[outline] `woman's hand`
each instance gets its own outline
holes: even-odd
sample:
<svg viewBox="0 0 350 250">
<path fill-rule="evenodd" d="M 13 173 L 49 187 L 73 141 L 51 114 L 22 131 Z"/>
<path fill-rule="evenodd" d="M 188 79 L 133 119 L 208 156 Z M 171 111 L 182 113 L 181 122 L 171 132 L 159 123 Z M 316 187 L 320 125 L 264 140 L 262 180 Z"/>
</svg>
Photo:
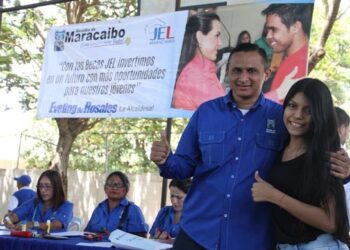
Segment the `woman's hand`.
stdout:
<svg viewBox="0 0 350 250">
<path fill-rule="evenodd" d="M 25 226 L 25 231 L 29 231 L 33 226 L 33 222 L 31 221 L 27 222 L 26 224 L 18 223 L 12 225 L 14 226 L 10 229 L 18 231 L 23 231 L 23 226 Z"/>
<path fill-rule="evenodd" d="M 170 239 L 171 238 L 169 234 L 167 233 L 169 232 L 163 231 L 159 236 L 158 240 L 159 239 L 164 240 Z"/>
<path fill-rule="evenodd" d="M 17 231 L 22 231 L 22 224 L 21 223 L 17 223 L 17 225 L 16 223 L 12 229 L 16 230 Z M 26 228 L 26 232 L 28 229 L 30 228 Z"/>
<path fill-rule="evenodd" d="M 10 229 L 14 229 L 15 227 L 15 225 L 13 223 L 11 219 L 10 214 L 6 214 L 4 217 L 3 221 L 5 226 L 6 226 L 6 228 Z"/>
<path fill-rule="evenodd" d="M 165 231 L 161 232 L 159 228 L 157 228 L 155 232 L 155 234 L 153 238 L 156 239 L 164 240 L 171 239 L 171 236 Z"/>
<path fill-rule="evenodd" d="M 103 234 L 109 236 L 110 234 L 110 232 L 106 229 L 108 228 L 103 228 L 101 232 Z"/>
<path fill-rule="evenodd" d="M 256 202 L 269 202 L 276 203 L 277 200 L 283 198 L 283 194 L 278 194 L 282 192 L 280 192 L 267 182 L 260 177 L 258 171 L 256 171 L 255 174 L 255 179 L 256 181 L 251 188 L 253 200 Z"/>
</svg>

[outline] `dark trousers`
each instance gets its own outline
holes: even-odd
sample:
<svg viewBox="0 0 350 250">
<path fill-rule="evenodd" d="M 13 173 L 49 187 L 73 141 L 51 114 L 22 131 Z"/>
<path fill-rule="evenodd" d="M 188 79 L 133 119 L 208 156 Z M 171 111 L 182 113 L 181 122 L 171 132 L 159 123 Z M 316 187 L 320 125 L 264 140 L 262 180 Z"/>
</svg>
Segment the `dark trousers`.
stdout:
<svg viewBox="0 0 350 250">
<path fill-rule="evenodd" d="M 172 250 L 204 250 L 206 249 L 202 247 L 193 240 L 181 229 L 175 240 Z"/>
</svg>

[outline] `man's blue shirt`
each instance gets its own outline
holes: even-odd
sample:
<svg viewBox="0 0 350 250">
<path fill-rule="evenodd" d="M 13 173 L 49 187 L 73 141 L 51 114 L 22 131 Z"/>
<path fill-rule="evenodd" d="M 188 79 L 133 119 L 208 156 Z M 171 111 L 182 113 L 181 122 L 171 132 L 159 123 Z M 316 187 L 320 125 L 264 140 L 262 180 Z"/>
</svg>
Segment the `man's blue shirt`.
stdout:
<svg viewBox="0 0 350 250">
<path fill-rule="evenodd" d="M 232 97 L 232 91 L 225 96 L 205 103 L 194 113 L 182 135 L 175 154 L 169 156 L 165 165 L 159 166 L 162 177 L 182 179 L 193 176 L 193 183 L 186 197 L 181 222 L 181 228 L 196 242 L 207 249 L 228 249 L 263 250 L 272 248 L 271 220 L 267 203 L 256 203 L 252 200 L 251 187 L 255 181 L 254 174 L 257 169 L 261 177 L 266 177 L 277 154 L 283 147 L 287 132 L 283 124 L 282 113 L 282 107 L 260 95 L 258 100 L 244 116 L 237 106 Z"/>
<path fill-rule="evenodd" d="M 118 206 L 111 211 L 109 211 L 108 204 L 108 199 L 105 200 L 98 205 L 93 212 L 89 221 L 84 231 L 95 232 L 103 232 L 105 229 L 111 232 L 117 229 L 118 225 L 126 206 L 130 204 L 128 210 L 128 215 L 122 229 L 123 231 L 131 233 L 135 233 L 148 232 L 148 226 L 145 222 L 145 220 L 140 208 L 133 203 L 129 202 L 127 198 L 123 198 L 120 202 Z"/>
<path fill-rule="evenodd" d="M 56 209 L 50 208 L 44 213 L 44 206 L 43 202 L 39 201 L 39 200 L 35 198 L 26 202 L 25 202 L 14 210 L 13 211 L 18 217 L 20 221 L 37 221 L 41 223 L 44 222 L 46 224 L 47 220 L 56 221 L 54 220 L 60 221 L 63 227 L 61 230 L 51 230 L 54 231 L 66 231 L 69 223 L 73 216 L 73 205 L 70 201 L 65 201 Z"/>
<path fill-rule="evenodd" d="M 179 232 L 180 231 L 180 227 L 179 223 L 174 224 L 175 216 L 175 211 L 172 206 L 166 206 L 161 209 L 158 214 L 154 222 L 150 231 L 150 235 L 153 236 L 156 234 L 156 229 L 160 230 L 160 232 L 166 232 L 173 238 L 175 238 Z"/>
</svg>

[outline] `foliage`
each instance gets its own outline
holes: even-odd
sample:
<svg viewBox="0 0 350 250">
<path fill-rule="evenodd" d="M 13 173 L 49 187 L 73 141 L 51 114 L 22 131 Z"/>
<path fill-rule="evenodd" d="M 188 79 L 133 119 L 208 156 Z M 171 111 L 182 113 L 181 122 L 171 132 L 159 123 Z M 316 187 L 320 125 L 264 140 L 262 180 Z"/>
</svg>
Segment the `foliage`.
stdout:
<svg viewBox="0 0 350 250">
<path fill-rule="evenodd" d="M 316 68 L 311 72 L 310 76 L 320 78 L 328 85 L 332 92 L 334 99 L 335 105 L 341 105 L 345 103 L 350 103 L 350 97 L 349 93 L 350 89 L 350 35 L 347 28 L 350 24 L 350 17 L 345 15 L 336 21 L 333 27 L 332 32 L 329 37 L 325 48 L 326 52 L 326 56 L 321 62 L 317 64 Z M 315 45 L 323 24 L 324 24 L 321 20 L 325 20 L 324 10 L 320 8 L 315 8 L 313 20 L 311 42 L 311 50 Z"/>
<path fill-rule="evenodd" d="M 63 25 L 64 15 L 69 16 L 66 12 L 67 5 L 63 4 L 59 4 L 56 9 L 52 6 L 18 11 L 16 12 L 4 13 L 2 17 L 2 23 L 0 35 L 0 88 L 5 88 L 9 91 L 15 88 L 21 90 L 21 104 L 25 110 L 35 109 L 36 105 L 42 65 L 45 35 L 49 28 L 53 25 Z M 122 18 L 128 16 L 132 16 L 137 14 L 137 0 L 121 0 L 117 1 L 113 0 L 89 1 L 79 0 L 75 2 L 87 3 L 86 11 L 83 14 L 82 19 L 86 22 L 90 21 L 105 20 L 109 18 Z M 19 0 L 13 5 L 20 5 Z M 17 72 L 20 67 L 22 72 Z M 54 16 L 49 14 L 55 13 Z"/>
<path fill-rule="evenodd" d="M 160 138 L 159 131 L 165 129 L 167 122 L 163 119 L 107 119 L 98 124 L 94 128 L 80 135 L 76 140 L 72 149 L 70 159 L 70 168 L 89 171 L 102 171 L 119 170 L 132 173 L 139 172 L 153 172 L 157 170 L 156 166 L 148 159 L 150 152 L 151 143 Z M 21 156 L 26 163 L 26 168 L 37 168 L 42 169 L 47 168 L 48 162 L 52 159 L 55 145 L 57 130 L 52 122 L 48 124 L 42 120 L 33 126 L 37 128 L 32 134 L 25 133 L 23 137 Z M 188 119 L 172 119 L 172 145 L 176 145 Z M 45 128 L 40 129 L 40 123 L 45 124 Z"/>
<path fill-rule="evenodd" d="M 22 132 L 20 140 L 21 142 L 19 151 L 21 160 L 24 164 L 25 168 L 30 169 L 36 168 L 37 169 L 47 169 L 48 164 L 53 157 L 55 150 L 55 143 L 57 139 L 58 132 L 54 122 L 54 120 L 46 119 L 34 119 L 32 127 Z"/>
<path fill-rule="evenodd" d="M 51 11 L 45 11 L 41 8 L 37 9 L 29 10 L 7 14 L 7 19 L 4 19 L 5 23 L 1 39 L 1 43 L 4 49 L 0 55 L 1 78 L 2 88 L 6 88 L 10 91 L 14 88 L 22 90 L 22 98 L 23 108 L 27 109 L 31 109 L 35 108 L 39 83 L 39 77 L 40 67 L 42 60 L 43 49 L 45 38 L 44 34 L 50 26 L 58 23 L 58 20 L 64 19 L 61 17 L 48 17 L 47 15 Z M 89 21 L 104 20 L 108 18 L 118 18 L 135 15 L 137 8 L 137 1 L 133 0 L 124 0 L 114 1 L 106 0 L 102 1 L 96 0 L 79 0 L 59 5 L 60 9 L 65 11 L 67 18 L 67 23 L 85 22 Z M 55 152 L 50 142 L 45 142 L 42 140 L 38 140 L 39 143 L 43 143 L 43 147 L 37 147 L 33 150 L 29 149 L 23 155 L 31 166 L 36 167 L 47 166 L 47 159 L 50 158 L 50 152 Z M 15 67 L 28 68 L 27 72 L 21 73 L 16 72 Z M 73 158 L 73 162 L 80 163 L 78 151 L 72 154 L 78 156 Z M 80 119 L 74 123 L 73 119 L 70 125 L 79 126 Z M 69 134 L 71 131 L 60 131 L 60 139 L 62 134 Z M 58 125 L 62 123 L 63 127 L 65 121 L 56 120 Z M 99 158 L 86 157 L 91 161 Z M 53 11 L 56 14 L 65 12 Z M 89 129 L 88 125 L 87 127 L 81 131 Z M 89 124 L 89 121 L 81 121 Z M 16 5 L 20 5 L 19 1 Z M 45 150 L 38 150 L 43 148 Z M 44 164 L 40 163 L 44 161 Z"/>
<path fill-rule="evenodd" d="M 0 37 L 1 48 L 0 55 L 0 88 L 5 88 L 9 91 L 16 87 L 21 93 L 21 99 L 20 101 L 24 109 L 32 109 L 36 99 L 38 90 L 40 70 L 40 62 L 42 59 L 42 48 L 37 46 L 32 46 L 34 43 L 41 44 L 32 38 L 35 33 L 33 22 L 36 20 L 43 20 L 43 15 L 35 11 L 29 10 L 24 13 L 19 13 L 15 15 L 3 15 L 2 30 Z M 19 68 L 23 69 L 21 73 L 17 71 Z"/>
<path fill-rule="evenodd" d="M 72 157 L 74 163 L 72 168 L 77 168 L 85 170 L 121 170 L 127 172 L 143 172 L 156 171 L 156 167 L 153 163 L 149 161 L 149 156 L 151 144 L 154 140 L 159 139 L 159 131 L 166 128 L 165 120 L 159 119 L 106 119 L 103 123 L 97 124 L 95 128 L 81 135 L 76 141 L 72 150 L 80 155 L 88 155 L 92 158 L 82 157 Z M 174 119 L 172 125 L 172 141 L 176 144 L 186 122 L 186 119 Z M 83 146 L 88 144 L 89 147 Z"/>
<path fill-rule="evenodd" d="M 86 16 L 85 21 L 92 21 L 107 20 L 113 18 L 121 18 L 131 16 L 135 16 L 137 13 L 137 3 L 136 1 L 124 0 L 114 1 L 116 0 L 104 0 L 103 3 L 95 5 L 87 10 L 86 14 L 84 15 Z"/>
</svg>

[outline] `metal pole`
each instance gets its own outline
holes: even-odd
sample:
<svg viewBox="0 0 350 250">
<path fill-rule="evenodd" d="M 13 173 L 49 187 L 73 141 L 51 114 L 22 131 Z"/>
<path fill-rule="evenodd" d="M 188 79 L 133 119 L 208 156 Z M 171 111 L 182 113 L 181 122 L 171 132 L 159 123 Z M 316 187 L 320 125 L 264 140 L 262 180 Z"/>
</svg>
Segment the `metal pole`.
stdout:
<svg viewBox="0 0 350 250">
<path fill-rule="evenodd" d="M 163 178 L 162 183 L 161 204 L 161 207 L 163 207 L 166 205 L 167 189 L 167 179 L 165 178 Z M 166 129 L 167 141 L 168 139 L 168 141 L 170 145 L 171 138 L 171 134 L 172 118 L 167 118 Z M 175 11 L 177 11 L 180 9 L 181 5 L 181 0 L 176 0 L 175 3 Z"/>
<path fill-rule="evenodd" d="M 162 185 L 161 203 L 161 207 L 164 207 L 166 205 L 167 189 L 167 179 L 165 178 L 163 178 Z M 172 118 L 167 118 L 166 131 L 167 139 L 170 144 L 171 138 L 171 134 Z"/>
<path fill-rule="evenodd" d="M 140 16 L 141 14 L 141 0 L 137 0 L 137 11 L 136 16 Z"/>
<path fill-rule="evenodd" d="M 175 11 L 176 11 L 180 10 L 181 6 L 181 0 L 176 0 L 175 3 Z"/>
<path fill-rule="evenodd" d="M 20 135 L 18 150 L 17 161 L 16 165 L 16 169 L 20 168 L 19 167 L 19 163 L 20 157 L 21 148 L 23 133 L 27 130 L 25 130 L 21 132 Z"/>
<path fill-rule="evenodd" d="M 109 172 L 108 171 L 108 134 L 104 134 L 103 139 L 104 137 L 105 143 L 105 173 Z"/>
</svg>

